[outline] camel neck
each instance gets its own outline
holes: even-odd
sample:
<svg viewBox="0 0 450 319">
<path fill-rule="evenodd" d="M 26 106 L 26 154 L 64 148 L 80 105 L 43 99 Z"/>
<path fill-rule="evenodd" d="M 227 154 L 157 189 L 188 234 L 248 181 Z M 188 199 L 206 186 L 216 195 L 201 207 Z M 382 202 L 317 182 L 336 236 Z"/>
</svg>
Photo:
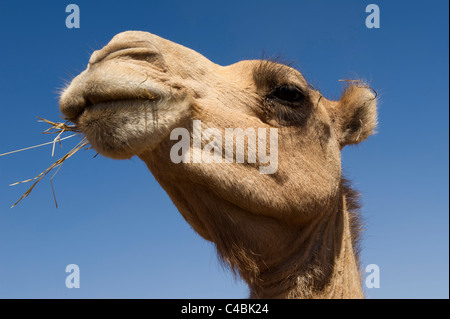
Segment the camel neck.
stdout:
<svg viewBox="0 0 450 319">
<path fill-rule="evenodd" d="M 205 185 L 192 181 L 186 188 L 186 182 L 175 177 L 168 178 L 164 171 L 158 169 L 157 160 L 151 160 L 151 156 L 144 154 L 141 158 L 145 161 L 157 180 L 167 192 L 182 215 L 199 235 L 215 244 L 220 260 L 230 267 L 233 272 L 237 273 L 248 283 L 251 298 L 363 298 L 357 259 L 353 247 L 352 215 L 348 210 L 353 211 L 357 205 L 350 199 L 347 211 L 347 198 L 356 197 L 343 180 L 341 191 L 325 214 L 317 213 L 317 217 L 301 223 L 287 222 L 280 218 L 251 212 L 220 196 L 211 189 L 211 185 Z"/>
<path fill-rule="evenodd" d="M 314 222 L 298 231 L 303 234 L 299 236 L 300 239 L 296 253 L 292 254 L 288 259 L 261 272 L 258 279 L 249 283 L 251 298 L 311 298 L 315 299 L 322 298 L 331 299 L 364 298 L 361 283 L 359 267 L 353 247 L 349 213 L 346 208 L 345 197 L 333 212 L 324 217 L 325 220 Z"/>
</svg>

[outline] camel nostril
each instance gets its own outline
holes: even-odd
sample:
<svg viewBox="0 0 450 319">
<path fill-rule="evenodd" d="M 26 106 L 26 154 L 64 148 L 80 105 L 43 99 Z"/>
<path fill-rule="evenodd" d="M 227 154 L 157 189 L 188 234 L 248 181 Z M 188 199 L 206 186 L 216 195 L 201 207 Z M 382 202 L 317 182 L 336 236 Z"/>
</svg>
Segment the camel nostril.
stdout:
<svg viewBox="0 0 450 319">
<path fill-rule="evenodd" d="M 89 65 L 93 65 L 101 62 L 105 60 L 108 60 L 119 57 L 125 57 L 137 60 L 154 60 L 161 59 L 161 55 L 160 51 L 156 46 L 151 43 L 147 41 L 138 41 L 128 42 L 130 41 L 120 42 L 118 41 L 114 42 L 112 41 L 106 46 L 102 50 L 94 51 L 91 56 L 89 61 Z"/>
</svg>

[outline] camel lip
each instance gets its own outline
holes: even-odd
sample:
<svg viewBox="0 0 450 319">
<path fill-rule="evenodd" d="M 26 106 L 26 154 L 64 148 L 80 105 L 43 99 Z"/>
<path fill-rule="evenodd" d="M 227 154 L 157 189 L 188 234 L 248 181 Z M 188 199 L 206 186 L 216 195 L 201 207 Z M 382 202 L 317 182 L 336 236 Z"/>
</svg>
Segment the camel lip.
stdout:
<svg viewBox="0 0 450 319">
<path fill-rule="evenodd" d="M 133 97 L 129 98 L 110 99 L 106 99 L 97 101 L 91 99 L 87 99 L 83 110 L 87 110 L 99 105 L 109 105 L 115 103 L 126 103 L 130 102 L 134 103 L 141 102 L 139 103 L 146 102 L 153 102 L 156 100 L 154 99 L 148 99 L 137 97 Z"/>
<path fill-rule="evenodd" d="M 130 105 L 141 104 L 145 102 L 152 104 L 159 98 L 154 95 L 151 95 L 151 98 L 147 97 L 132 96 L 128 97 L 121 97 L 110 99 L 112 98 L 102 98 L 97 96 L 95 97 L 84 97 L 84 104 L 78 106 L 78 112 L 74 115 L 68 118 L 72 123 L 77 123 L 79 119 L 85 112 L 93 109 L 98 107 L 101 108 L 106 108 L 114 104 L 121 103 L 129 103 Z"/>
</svg>

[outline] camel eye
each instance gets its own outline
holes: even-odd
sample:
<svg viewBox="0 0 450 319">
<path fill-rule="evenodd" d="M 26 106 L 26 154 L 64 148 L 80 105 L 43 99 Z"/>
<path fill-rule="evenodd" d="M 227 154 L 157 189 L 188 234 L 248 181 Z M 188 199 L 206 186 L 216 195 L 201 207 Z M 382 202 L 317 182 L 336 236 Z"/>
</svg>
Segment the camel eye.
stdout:
<svg viewBox="0 0 450 319">
<path fill-rule="evenodd" d="M 292 85 L 282 85 L 278 87 L 268 96 L 282 101 L 284 101 L 290 103 L 297 103 L 302 102 L 305 96 L 301 90 L 297 87 Z"/>
</svg>

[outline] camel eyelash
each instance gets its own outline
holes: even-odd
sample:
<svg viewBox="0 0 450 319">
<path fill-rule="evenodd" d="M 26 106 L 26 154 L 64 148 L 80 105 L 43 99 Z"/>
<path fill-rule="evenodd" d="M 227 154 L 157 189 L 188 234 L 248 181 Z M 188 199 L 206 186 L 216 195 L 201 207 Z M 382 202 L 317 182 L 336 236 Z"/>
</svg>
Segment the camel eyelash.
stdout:
<svg viewBox="0 0 450 319">
<path fill-rule="evenodd" d="M 253 79 L 257 87 L 263 89 L 272 89 L 282 84 L 288 76 L 292 71 L 292 67 L 288 64 L 282 63 L 277 59 L 273 59 L 269 60 L 261 60 L 258 66 L 254 69 L 253 74 Z"/>
</svg>

